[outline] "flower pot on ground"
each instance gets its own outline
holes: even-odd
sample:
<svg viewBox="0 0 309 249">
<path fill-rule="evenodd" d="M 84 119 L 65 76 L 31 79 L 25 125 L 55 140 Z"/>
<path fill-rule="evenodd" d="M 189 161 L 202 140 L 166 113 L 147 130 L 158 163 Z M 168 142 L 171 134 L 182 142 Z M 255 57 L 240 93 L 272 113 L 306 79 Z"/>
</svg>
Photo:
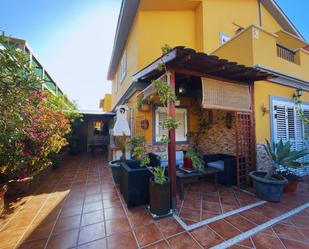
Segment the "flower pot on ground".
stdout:
<svg viewBox="0 0 309 249">
<path fill-rule="evenodd" d="M 293 193 L 297 191 L 298 183 L 302 181 L 302 178 L 296 175 L 292 172 L 286 171 L 282 171 L 278 173 L 285 177 L 288 181 L 288 182 L 284 187 L 284 192 L 287 193 Z"/>
<path fill-rule="evenodd" d="M 253 180 L 253 185 L 255 189 L 256 194 L 263 199 L 268 201 L 275 202 L 279 202 L 281 199 L 283 191 L 284 186 L 288 183 L 287 179 L 282 176 L 278 175 L 273 175 L 272 177 L 268 178 L 264 177 L 268 174 L 265 172 L 260 172 L 252 171 L 254 172 L 250 172 L 250 175 Z"/>
<path fill-rule="evenodd" d="M 8 195 L 19 195 L 24 194 L 30 191 L 31 184 L 32 178 L 33 177 L 27 177 L 22 179 L 10 180 L 8 183 Z"/>
<path fill-rule="evenodd" d="M 113 178 L 115 183 L 118 184 L 120 183 L 120 165 L 121 161 L 119 160 L 114 160 L 109 162 L 109 165 L 111 169 Z"/>
<path fill-rule="evenodd" d="M 170 183 L 169 179 L 165 176 L 165 169 L 160 167 L 156 167 L 152 169 L 151 170 L 151 171 L 154 176 L 154 177 L 150 179 L 150 205 L 149 209 L 153 217 L 160 217 L 165 216 L 169 214 L 171 210 L 170 195 Z"/>
<path fill-rule="evenodd" d="M 268 201 L 279 202 L 281 198 L 284 187 L 289 181 L 283 176 L 275 172 L 282 169 L 282 168 L 286 171 L 290 171 L 291 168 L 303 167 L 305 164 L 298 161 L 301 158 L 309 154 L 309 150 L 292 151 L 292 143 L 288 141 L 284 143 L 281 139 L 278 143 L 274 143 L 270 144 L 268 140 L 266 140 L 266 144 L 263 145 L 268 155 L 272 160 L 272 164 L 268 170 L 268 172 L 255 172 L 257 171 L 250 172 L 250 175 L 253 180 L 253 184 L 257 195 L 263 199 Z"/>
<path fill-rule="evenodd" d="M 4 210 L 4 200 L 5 194 L 7 191 L 7 183 L 8 179 L 6 175 L 1 173 L 0 174 L 0 216 L 1 216 Z"/>
</svg>

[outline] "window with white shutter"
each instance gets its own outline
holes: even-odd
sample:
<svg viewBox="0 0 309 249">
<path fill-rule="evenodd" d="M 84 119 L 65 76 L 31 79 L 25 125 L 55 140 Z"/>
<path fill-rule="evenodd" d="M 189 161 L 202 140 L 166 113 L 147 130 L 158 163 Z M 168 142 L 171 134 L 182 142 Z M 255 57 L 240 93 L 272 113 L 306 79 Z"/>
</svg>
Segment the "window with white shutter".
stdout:
<svg viewBox="0 0 309 249">
<path fill-rule="evenodd" d="M 273 138 L 274 142 L 278 143 L 282 139 L 284 142 L 289 141 L 293 143 L 293 147 L 292 148 L 296 150 L 309 149 L 309 124 L 304 123 L 301 118 L 297 113 L 297 109 L 294 103 L 288 100 L 287 101 L 281 100 L 272 100 L 272 109 L 273 113 L 272 117 L 273 131 Z M 296 174 L 301 176 L 309 174 L 309 166 L 305 167 L 294 170 Z M 304 113 L 304 116 L 309 118 L 309 105 L 302 105 L 302 109 Z M 309 162 L 309 156 L 307 156 L 299 160 L 305 162 Z"/>
<path fill-rule="evenodd" d="M 176 120 L 180 122 L 179 126 L 176 130 L 176 142 L 186 142 L 187 140 L 187 109 L 183 108 L 176 108 Z M 166 108 L 160 107 L 156 109 L 155 114 L 155 142 L 160 142 L 160 137 L 164 135 L 168 135 L 168 132 L 166 128 L 162 127 L 162 123 L 167 117 Z"/>
</svg>

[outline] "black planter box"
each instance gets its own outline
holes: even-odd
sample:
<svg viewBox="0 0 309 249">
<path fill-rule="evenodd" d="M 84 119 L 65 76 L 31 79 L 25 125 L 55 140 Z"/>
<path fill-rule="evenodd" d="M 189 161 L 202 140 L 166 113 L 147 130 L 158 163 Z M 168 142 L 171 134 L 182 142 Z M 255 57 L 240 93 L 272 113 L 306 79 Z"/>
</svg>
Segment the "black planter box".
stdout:
<svg viewBox="0 0 309 249">
<path fill-rule="evenodd" d="M 121 163 L 120 174 L 120 191 L 124 198 L 127 204 L 127 207 L 130 208 L 140 205 L 145 205 L 149 204 L 149 180 L 152 176 L 148 169 L 144 167 L 140 167 L 140 162 L 132 160 L 128 160 Z"/>
</svg>

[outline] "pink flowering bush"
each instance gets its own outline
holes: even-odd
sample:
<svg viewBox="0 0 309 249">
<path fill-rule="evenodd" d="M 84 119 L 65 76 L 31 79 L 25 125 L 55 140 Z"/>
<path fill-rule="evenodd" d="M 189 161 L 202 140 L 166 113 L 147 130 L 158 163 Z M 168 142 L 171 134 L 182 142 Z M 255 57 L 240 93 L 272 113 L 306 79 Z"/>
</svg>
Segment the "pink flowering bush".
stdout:
<svg viewBox="0 0 309 249">
<path fill-rule="evenodd" d="M 58 97 L 41 90 L 41 83 L 35 74 L 33 69 L 24 53 L 8 46 L 5 50 L 0 50 L 0 172 L 7 174 L 10 179 L 19 179 L 29 176 L 34 172 L 43 168 L 51 164 L 51 155 L 59 152 L 67 143 L 66 138 L 70 132 L 70 121 L 76 112 L 74 105 L 69 102 L 65 97 Z"/>
</svg>

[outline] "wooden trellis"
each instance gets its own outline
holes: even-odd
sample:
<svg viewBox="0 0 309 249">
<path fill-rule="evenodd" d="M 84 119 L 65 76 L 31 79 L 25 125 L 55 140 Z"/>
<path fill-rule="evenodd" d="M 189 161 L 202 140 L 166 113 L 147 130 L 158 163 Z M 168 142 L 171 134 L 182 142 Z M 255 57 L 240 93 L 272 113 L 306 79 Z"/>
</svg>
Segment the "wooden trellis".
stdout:
<svg viewBox="0 0 309 249">
<path fill-rule="evenodd" d="M 237 167 L 237 186 L 239 190 L 243 185 L 250 185 L 251 181 L 250 182 L 249 172 L 256 169 L 256 165 L 255 142 L 255 134 L 253 114 L 246 112 L 236 112 L 236 145 Z"/>
</svg>

